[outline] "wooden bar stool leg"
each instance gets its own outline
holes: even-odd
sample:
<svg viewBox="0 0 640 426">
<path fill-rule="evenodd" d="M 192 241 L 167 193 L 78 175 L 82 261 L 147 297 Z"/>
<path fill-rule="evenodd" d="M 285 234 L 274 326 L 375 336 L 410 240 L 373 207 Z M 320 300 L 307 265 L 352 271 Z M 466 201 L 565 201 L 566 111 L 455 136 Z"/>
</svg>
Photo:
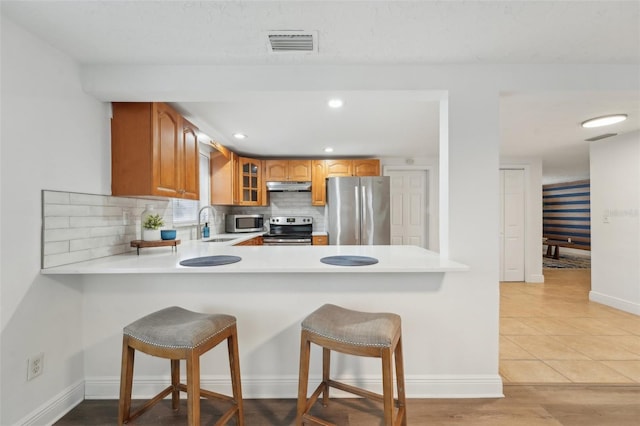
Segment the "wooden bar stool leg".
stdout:
<svg viewBox="0 0 640 426">
<path fill-rule="evenodd" d="M 171 372 L 172 394 L 172 409 L 176 411 L 179 409 L 180 393 L 178 386 L 180 382 L 180 360 L 176 359 L 171 359 Z"/>
<path fill-rule="evenodd" d="M 129 419 L 130 415 L 132 391 L 133 371 L 135 356 L 135 350 L 128 345 L 128 337 L 124 336 L 123 341 L 120 388 L 119 410 L 118 421 L 118 425 L 121 426 Z"/>
<path fill-rule="evenodd" d="M 310 342 L 307 337 L 305 331 L 302 331 L 301 336 L 300 358 L 299 377 L 299 383 L 297 407 L 296 426 L 303 426 L 303 416 L 306 410 L 307 398 L 308 377 L 309 373 L 310 349 Z"/>
<path fill-rule="evenodd" d="M 322 403 L 324 407 L 328 407 L 329 397 L 329 390 L 330 388 L 328 384 L 330 379 L 330 366 L 331 352 L 328 348 L 323 348 L 323 380 L 324 386 Z"/>
<path fill-rule="evenodd" d="M 244 426 L 244 417 L 242 396 L 241 387 L 241 378 L 239 360 L 239 353 L 236 326 L 234 326 L 231 334 L 227 340 L 232 386 L 233 397 L 237 406 L 236 416 L 237 426 Z"/>
<path fill-rule="evenodd" d="M 188 354 L 186 362 L 187 367 L 187 386 L 188 426 L 200 426 L 200 374 L 199 355 L 192 350 Z"/>
<path fill-rule="evenodd" d="M 382 353 L 383 399 L 384 409 L 384 422 L 385 426 L 393 426 L 394 402 L 393 383 L 392 360 L 392 355 L 391 348 L 383 348 Z"/>
<path fill-rule="evenodd" d="M 397 390 L 399 410 L 398 414 L 402 415 L 402 419 L 401 426 L 407 426 L 406 399 L 405 395 L 405 391 L 404 370 L 403 360 L 402 337 L 400 337 L 396 346 L 394 358 L 395 358 L 396 377 L 397 385 Z"/>
</svg>

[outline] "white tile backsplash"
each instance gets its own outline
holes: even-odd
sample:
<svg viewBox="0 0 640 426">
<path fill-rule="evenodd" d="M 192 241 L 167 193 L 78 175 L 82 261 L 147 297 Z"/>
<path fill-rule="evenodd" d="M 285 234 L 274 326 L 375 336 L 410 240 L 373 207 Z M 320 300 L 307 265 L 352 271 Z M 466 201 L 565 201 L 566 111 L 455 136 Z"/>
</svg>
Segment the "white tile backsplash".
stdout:
<svg viewBox="0 0 640 426">
<path fill-rule="evenodd" d="M 87 194 L 42 190 L 42 267 L 46 268 L 124 253 L 136 249 L 129 246 L 132 240 L 140 239 L 140 216 L 147 204 L 152 204 L 163 216 L 168 228 L 173 226 L 173 216 L 170 201 L 162 199 L 147 199 Z"/>
<path fill-rule="evenodd" d="M 167 228 L 174 228 L 178 230 L 177 238 L 183 240 L 195 239 L 197 235 L 194 225 L 174 226 L 172 206 L 170 200 L 120 197 L 42 190 L 42 267 L 46 268 L 124 253 L 136 249 L 129 246 L 132 240 L 140 239 L 140 216 L 148 204 L 153 204 L 157 211 L 162 212 Z M 314 221 L 313 229 L 316 233 L 325 231 L 324 207 L 311 206 L 311 194 L 307 192 L 272 192 L 270 196 L 270 205 L 265 207 L 240 207 L 214 206 L 217 220 L 215 224 L 203 211 L 203 219 L 209 221 L 212 229 L 212 234 L 225 233 L 223 215 L 231 213 L 251 213 L 264 214 L 266 223 L 271 216 L 311 216 Z"/>
</svg>

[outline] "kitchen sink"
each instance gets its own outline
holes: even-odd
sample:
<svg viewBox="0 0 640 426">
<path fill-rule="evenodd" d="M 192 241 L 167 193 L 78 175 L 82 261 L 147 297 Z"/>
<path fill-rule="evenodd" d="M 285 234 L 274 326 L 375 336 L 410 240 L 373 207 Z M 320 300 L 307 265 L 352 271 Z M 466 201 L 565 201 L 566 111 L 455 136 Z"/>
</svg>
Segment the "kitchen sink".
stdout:
<svg viewBox="0 0 640 426">
<path fill-rule="evenodd" d="M 237 238 L 231 237 L 222 237 L 218 238 L 214 238 L 206 240 L 203 240 L 203 242 L 225 242 L 230 241 L 235 239 Z"/>
</svg>

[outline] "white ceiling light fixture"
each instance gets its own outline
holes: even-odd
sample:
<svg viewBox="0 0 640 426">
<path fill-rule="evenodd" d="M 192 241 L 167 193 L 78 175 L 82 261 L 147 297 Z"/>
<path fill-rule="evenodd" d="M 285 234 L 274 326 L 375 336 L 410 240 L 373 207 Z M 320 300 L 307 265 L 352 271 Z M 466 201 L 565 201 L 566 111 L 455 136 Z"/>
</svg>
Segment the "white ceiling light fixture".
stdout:
<svg viewBox="0 0 640 426">
<path fill-rule="evenodd" d="M 324 147 L 324 152 L 326 153 L 330 153 L 334 151 L 335 150 L 331 147 L 326 147 L 325 149 Z"/>
<path fill-rule="evenodd" d="M 341 108 L 343 106 L 343 102 L 341 99 L 335 98 L 328 101 L 328 106 L 335 109 L 337 108 Z"/>
<path fill-rule="evenodd" d="M 605 126 L 615 124 L 623 121 L 627 119 L 627 114 L 614 114 L 598 117 L 592 118 L 581 123 L 582 127 L 587 128 L 592 128 Z"/>
<path fill-rule="evenodd" d="M 249 137 L 245 134 L 241 133 L 237 132 L 239 133 L 234 133 L 233 136 L 235 139 L 242 140 L 246 139 Z"/>
</svg>

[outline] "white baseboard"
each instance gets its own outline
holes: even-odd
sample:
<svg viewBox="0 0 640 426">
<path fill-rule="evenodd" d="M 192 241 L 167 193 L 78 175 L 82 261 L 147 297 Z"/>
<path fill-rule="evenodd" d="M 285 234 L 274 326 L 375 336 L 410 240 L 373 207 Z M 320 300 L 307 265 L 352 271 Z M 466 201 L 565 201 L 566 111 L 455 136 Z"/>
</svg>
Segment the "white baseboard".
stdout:
<svg viewBox="0 0 640 426">
<path fill-rule="evenodd" d="M 530 274 L 528 278 L 526 280 L 527 283 L 543 283 L 545 282 L 544 275 L 542 274 Z"/>
<path fill-rule="evenodd" d="M 504 396 L 502 392 L 503 384 L 499 375 L 472 375 L 466 376 L 444 375 L 426 375 L 405 377 L 406 398 L 500 398 Z M 36 426 L 51 425 L 85 399 L 119 399 L 119 377 L 93 377 L 77 383 L 64 390 L 18 422 L 15 426 Z M 242 378 L 243 398 L 282 398 L 295 399 L 297 395 L 298 377 L 273 377 L 269 378 Z M 134 379 L 133 398 L 150 398 L 169 385 L 168 377 L 142 377 Z M 205 376 L 201 380 L 202 388 L 228 394 L 232 392 L 229 378 Z M 368 389 L 374 392 L 381 392 L 380 378 L 354 379 L 350 378 L 338 378 L 346 383 Z M 332 397 L 352 397 L 354 395 L 332 389 Z M 311 377 L 308 389 L 313 390 L 320 382 L 320 378 Z"/>
<path fill-rule="evenodd" d="M 46 402 L 19 421 L 15 425 L 26 426 L 40 426 L 53 424 L 77 405 L 82 402 L 85 396 L 85 384 L 83 380 L 75 384 L 70 386 Z"/>
<path fill-rule="evenodd" d="M 594 291 L 590 291 L 589 296 L 589 300 L 596 302 L 627 312 L 637 315 L 640 315 L 640 304 L 632 302 L 622 299 L 600 293 Z"/>
<path fill-rule="evenodd" d="M 471 375 L 467 376 L 447 375 L 430 375 L 405 377 L 406 398 L 496 398 L 503 397 L 502 379 L 497 375 Z M 298 376 L 290 377 L 242 378 L 242 388 L 243 398 L 257 399 L 274 398 L 297 398 Z M 119 377 L 94 377 L 85 379 L 85 399 L 119 399 Z M 168 386 L 169 382 L 169 377 L 141 377 L 134 378 L 133 397 L 143 399 L 152 397 Z M 202 376 L 201 381 L 201 388 L 227 394 L 231 394 L 231 385 L 228 377 Z M 380 378 L 373 377 L 360 379 L 348 378 L 338 378 L 346 383 L 363 387 L 375 392 L 380 392 L 382 388 Z M 319 384 L 321 378 L 311 377 L 309 385 L 310 390 Z M 354 395 L 332 390 L 332 396 L 341 397 Z"/>
</svg>

